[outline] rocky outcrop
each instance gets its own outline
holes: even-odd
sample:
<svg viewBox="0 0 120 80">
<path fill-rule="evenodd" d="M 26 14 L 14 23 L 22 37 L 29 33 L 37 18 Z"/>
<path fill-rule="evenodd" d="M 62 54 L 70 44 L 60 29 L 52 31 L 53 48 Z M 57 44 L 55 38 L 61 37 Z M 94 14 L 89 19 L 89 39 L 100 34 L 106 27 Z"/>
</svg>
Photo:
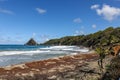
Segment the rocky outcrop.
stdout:
<svg viewBox="0 0 120 80">
<path fill-rule="evenodd" d="M 120 80 L 120 55 L 116 57 L 113 57 L 110 61 L 110 65 L 109 63 L 106 67 L 106 71 L 102 78 L 100 79 L 103 80 Z"/>
<path fill-rule="evenodd" d="M 32 38 L 24 45 L 30 45 L 30 46 L 34 45 L 38 45 L 38 43 Z"/>
</svg>

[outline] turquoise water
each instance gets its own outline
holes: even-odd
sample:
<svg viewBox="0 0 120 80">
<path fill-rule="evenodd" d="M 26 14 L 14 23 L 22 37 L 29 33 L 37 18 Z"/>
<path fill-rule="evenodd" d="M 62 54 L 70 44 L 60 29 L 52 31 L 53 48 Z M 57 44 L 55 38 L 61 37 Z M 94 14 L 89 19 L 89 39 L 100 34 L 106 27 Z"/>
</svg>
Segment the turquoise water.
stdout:
<svg viewBox="0 0 120 80">
<path fill-rule="evenodd" d="M 32 61 L 41 60 L 52 58 L 60 56 L 70 55 L 75 54 L 79 52 L 86 52 L 90 51 L 86 48 L 82 48 L 75 46 L 42 46 L 44 45 L 40 46 L 33 46 L 17 45 L 0 45 L 0 66 L 5 66 L 17 64 L 22 63 L 28 62 Z"/>
<path fill-rule="evenodd" d="M 38 46 L 33 46 L 21 45 L 0 45 L 0 51 L 8 51 L 17 50 L 15 51 L 19 50 L 22 51 L 31 50 L 35 50 L 39 48 L 44 48 L 49 46 L 40 46 L 42 45 Z"/>
</svg>

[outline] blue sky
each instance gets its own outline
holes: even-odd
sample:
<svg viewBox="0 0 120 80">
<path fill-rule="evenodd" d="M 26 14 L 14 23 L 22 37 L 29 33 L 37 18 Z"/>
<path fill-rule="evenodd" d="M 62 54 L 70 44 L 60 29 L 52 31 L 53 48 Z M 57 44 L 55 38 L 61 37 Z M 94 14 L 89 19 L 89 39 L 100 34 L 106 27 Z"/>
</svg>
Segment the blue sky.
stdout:
<svg viewBox="0 0 120 80">
<path fill-rule="evenodd" d="M 59 38 L 65 36 L 71 36 L 85 34 L 93 33 L 97 31 L 102 30 L 110 26 L 112 26 L 116 27 L 120 26 L 120 0 L 0 0 L 0 44 L 23 44 L 32 37 L 40 43 L 48 40 L 54 38 Z"/>
</svg>

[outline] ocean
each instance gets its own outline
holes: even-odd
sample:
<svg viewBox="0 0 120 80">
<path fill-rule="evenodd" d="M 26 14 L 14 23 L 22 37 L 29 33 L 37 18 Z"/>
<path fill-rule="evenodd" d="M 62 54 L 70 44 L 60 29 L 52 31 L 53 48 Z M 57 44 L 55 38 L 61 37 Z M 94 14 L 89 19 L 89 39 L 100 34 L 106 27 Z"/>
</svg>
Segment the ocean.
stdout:
<svg viewBox="0 0 120 80">
<path fill-rule="evenodd" d="M 81 47 L 82 48 L 75 46 L 47 46 L 41 45 L 43 46 L 39 45 L 41 46 L 34 46 L 18 45 L 0 45 L 0 67 L 11 65 L 23 63 L 32 61 L 43 60 L 51 58 L 53 58 L 61 56 L 70 55 L 77 54 L 78 52 L 82 52 L 82 53 L 90 51 L 89 50 L 89 49 Z"/>
</svg>

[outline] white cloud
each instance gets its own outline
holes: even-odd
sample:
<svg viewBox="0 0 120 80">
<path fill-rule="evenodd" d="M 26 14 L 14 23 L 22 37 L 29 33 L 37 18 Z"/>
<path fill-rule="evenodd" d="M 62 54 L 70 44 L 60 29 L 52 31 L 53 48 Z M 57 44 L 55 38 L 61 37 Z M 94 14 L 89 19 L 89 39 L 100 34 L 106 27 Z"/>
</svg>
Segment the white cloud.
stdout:
<svg viewBox="0 0 120 80">
<path fill-rule="evenodd" d="M 120 16 L 120 8 L 114 7 L 113 7 L 109 5 L 104 4 L 102 7 L 102 8 L 97 7 L 99 8 L 94 8 L 94 11 L 95 9 L 97 13 L 100 17 L 101 16 L 106 20 L 110 21 L 114 20 Z M 94 6 L 94 5 L 93 4 L 93 6 Z M 92 7 L 92 6 L 91 5 L 91 7 Z"/>
<path fill-rule="evenodd" d="M 84 35 L 85 34 L 83 30 L 78 31 L 77 29 L 74 34 L 74 36 L 80 35 Z"/>
<path fill-rule="evenodd" d="M 38 38 L 40 43 L 43 43 L 49 40 L 50 36 L 45 34 L 41 35 L 39 35 Z"/>
<path fill-rule="evenodd" d="M 93 28 L 95 29 L 97 27 L 96 24 L 93 24 L 92 27 Z"/>
<path fill-rule="evenodd" d="M 74 36 L 75 36 L 79 35 L 79 31 L 77 29 L 74 34 Z"/>
<path fill-rule="evenodd" d="M 35 9 L 39 12 L 37 13 L 44 14 L 47 12 L 45 9 L 37 8 Z"/>
<path fill-rule="evenodd" d="M 36 33 L 33 33 L 32 36 L 33 39 L 36 35 Z"/>
<path fill-rule="evenodd" d="M 81 30 L 80 33 L 81 35 L 85 34 L 84 31 Z"/>
<path fill-rule="evenodd" d="M 76 18 L 72 21 L 76 23 L 81 23 L 82 22 L 80 18 Z"/>
<path fill-rule="evenodd" d="M 97 4 L 94 5 L 93 6 L 92 4 L 91 9 L 95 9 L 99 8 L 99 5 Z"/>
<path fill-rule="evenodd" d="M 79 34 L 79 31 L 77 30 L 74 32 L 77 34 Z"/>
<path fill-rule="evenodd" d="M 15 14 L 13 12 L 9 10 L 3 9 L 0 8 L 0 13 L 9 14 Z"/>
</svg>

